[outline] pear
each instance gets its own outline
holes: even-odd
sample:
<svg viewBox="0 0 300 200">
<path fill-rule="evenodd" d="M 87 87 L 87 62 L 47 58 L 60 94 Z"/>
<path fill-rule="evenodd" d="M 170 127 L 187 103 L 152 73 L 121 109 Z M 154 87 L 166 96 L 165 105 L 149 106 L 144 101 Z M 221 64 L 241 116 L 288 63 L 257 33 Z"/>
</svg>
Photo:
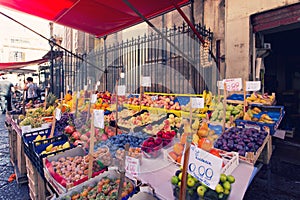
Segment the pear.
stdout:
<svg viewBox="0 0 300 200">
<path fill-rule="evenodd" d="M 46 152 L 51 152 L 52 148 L 53 148 L 53 144 L 51 144 L 46 147 Z"/>
</svg>

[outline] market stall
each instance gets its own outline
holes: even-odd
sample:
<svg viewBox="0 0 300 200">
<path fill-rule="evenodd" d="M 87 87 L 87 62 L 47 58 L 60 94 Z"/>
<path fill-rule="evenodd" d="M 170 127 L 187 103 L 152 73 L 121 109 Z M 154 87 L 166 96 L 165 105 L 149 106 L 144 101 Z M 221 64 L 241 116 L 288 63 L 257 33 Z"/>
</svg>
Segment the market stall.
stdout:
<svg viewBox="0 0 300 200">
<path fill-rule="evenodd" d="M 125 172 L 129 186 L 123 192 L 123 198 L 133 197 L 144 192 L 160 199 L 168 199 L 179 198 L 183 174 L 188 172 L 186 186 L 186 198 L 233 199 L 242 199 L 249 185 L 262 164 L 268 164 L 272 153 L 272 136 L 277 128 L 284 114 L 284 109 L 280 106 L 255 104 L 247 107 L 246 111 L 240 110 L 241 104 L 229 104 L 225 98 L 205 92 L 200 95 L 147 93 L 141 96 L 129 94 L 117 96 L 108 92 L 91 92 L 84 91 L 58 99 L 50 94 L 46 100 L 48 105 L 41 104 L 33 109 L 28 109 L 25 116 L 7 114 L 6 120 L 11 137 L 10 142 L 11 158 L 20 174 L 27 175 L 31 199 L 66 199 L 70 196 L 100 195 L 114 194 L 117 199 L 118 183 L 125 180 L 121 174 Z M 109 190 L 104 192 L 103 187 L 97 191 L 92 187 L 103 183 L 108 175 L 115 184 Z M 191 142 L 188 165 L 187 169 L 182 168 L 184 161 L 185 147 L 187 142 Z M 211 163 L 213 175 L 209 173 L 207 166 L 201 166 L 200 162 Z M 17 138 L 14 144 L 13 132 Z M 202 167 L 206 169 L 202 177 Z M 223 132 L 222 126 L 226 127 Z"/>
</svg>

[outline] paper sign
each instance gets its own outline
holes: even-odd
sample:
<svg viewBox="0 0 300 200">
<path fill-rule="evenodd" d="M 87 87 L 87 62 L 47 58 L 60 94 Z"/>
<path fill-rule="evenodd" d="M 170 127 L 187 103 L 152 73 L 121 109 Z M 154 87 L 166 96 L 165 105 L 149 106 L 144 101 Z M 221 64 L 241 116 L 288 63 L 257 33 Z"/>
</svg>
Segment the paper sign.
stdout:
<svg viewBox="0 0 300 200">
<path fill-rule="evenodd" d="M 100 86 L 100 81 L 97 81 L 97 86 Z"/>
<path fill-rule="evenodd" d="M 125 96 L 126 90 L 126 86 L 124 85 L 120 85 L 119 84 L 118 89 L 117 95 L 120 96 Z"/>
<path fill-rule="evenodd" d="M 151 87 L 151 77 L 149 76 L 144 76 L 142 77 L 142 81 L 141 85 L 144 87 Z"/>
<path fill-rule="evenodd" d="M 80 98 L 80 91 L 77 91 L 77 99 Z"/>
<path fill-rule="evenodd" d="M 152 101 L 156 101 L 158 98 L 158 96 L 151 96 Z"/>
<path fill-rule="evenodd" d="M 88 85 L 84 85 L 84 91 L 87 91 L 88 89 Z"/>
<path fill-rule="evenodd" d="M 126 173 L 131 175 L 134 176 L 138 176 L 138 175 L 140 171 L 140 164 L 139 159 L 128 156 L 126 156 L 125 163 L 125 167 Z"/>
<path fill-rule="evenodd" d="M 259 91 L 261 88 L 261 81 L 246 81 L 246 91 Z"/>
<path fill-rule="evenodd" d="M 232 79 L 224 79 L 224 82 L 222 83 L 226 83 L 227 87 L 227 91 L 240 91 L 242 88 L 242 79 L 240 78 L 234 78 Z"/>
<path fill-rule="evenodd" d="M 223 81 L 217 81 L 217 87 L 222 90 L 224 89 L 224 85 Z"/>
<path fill-rule="evenodd" d="M 231 79 L 224 79 L 223 81 L 219 81 L 218 80 L 217 85 L 219 89 L 224 89 L 224 83 L 226 83 L 227 87 L 227 91 L 240 91 L 242 88 L 242 79 L 240 78 L 235 78 Z"/>
<path fill-rule="evenodd" d="M 97 99 L 97 94 L 92 94 L 91 97 L 91 102 L 92 104 L 96 103 Z"/>
<path fill-rule="evenodd" d="M 223 160 L 222 159 L 211 154 L 191 144 L 190 151 L 188 167 L 188 173 L 195 177 L 196 178 L 201 182 L 206 185 L 210 188 L 214 190 L 215 190 L 216 185 L 219 183 Z"/>
<path fill-rule="evenodd" d="M 57 121 L 58 119 L 58 122 L 61 118 L 61 109 L 57 108 L 55 110 L 55 117 Z"/>
<path fill-rule="evenodd" d="M 191 108 L 204 108 L 204 98 L 191 98 Z"/>
<path fill-rule="evenodd" d="M 103 129 L 104 127 L 104 110 L 96 110 L 96 109 L 92 112 L 94 112 L 94 125 L 95 127 Z"/>
</svg>

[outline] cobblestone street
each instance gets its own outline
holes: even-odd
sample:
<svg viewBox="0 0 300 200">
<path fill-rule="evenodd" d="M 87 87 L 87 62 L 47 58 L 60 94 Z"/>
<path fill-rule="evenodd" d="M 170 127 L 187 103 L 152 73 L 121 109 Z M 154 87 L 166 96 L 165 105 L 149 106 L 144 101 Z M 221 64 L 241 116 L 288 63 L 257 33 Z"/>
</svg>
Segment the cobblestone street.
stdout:
<svg viewBox="0 0 300 200">
<path fill-rule="evenodd" d="M 8 181 L 9 176 L 14 173 L 14 168 L 11 163 L 10 160 L 9 149 L 8 132 L 5 126 L 5 115 L 0 115 L 0 200 L 26 200 L 30 199 L 29 196 L 28 191 L 28 187 L 26 183 L 18 185 L 16 181 L 14 181 L 10 183 Z"/>
</svg>

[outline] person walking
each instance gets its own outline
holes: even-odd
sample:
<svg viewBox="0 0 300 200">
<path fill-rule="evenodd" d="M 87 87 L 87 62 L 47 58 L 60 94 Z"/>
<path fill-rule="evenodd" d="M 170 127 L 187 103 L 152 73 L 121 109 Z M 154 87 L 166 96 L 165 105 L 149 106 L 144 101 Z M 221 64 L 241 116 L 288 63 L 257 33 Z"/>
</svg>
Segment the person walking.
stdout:
<svg viewBox="0 0 300 200">
<path fill-rule="evenodd" d="M 8 111 L 11 111 L 12 109 L 12 104 L 11 100 L 12 94 L 11 96 L 13 84 L 9 81 L 5 80 L 1 80 L 0 83 L 0 92 L 1 106 L 2 114 L 5 114 L 7 110 Z"/>
<path fill-rule="evenodd" d="M 26 101 L 27 103 L 31 101 L 32 101 L 33 104 L 34 102 L 37 98 L 37 87 L 35 83 L 33 83 L 33 78 L 31 77 L 29 77 L 26 79 L 27 83 L 24 89 L 26 91 L 27 91 Z"/>
</svg>

